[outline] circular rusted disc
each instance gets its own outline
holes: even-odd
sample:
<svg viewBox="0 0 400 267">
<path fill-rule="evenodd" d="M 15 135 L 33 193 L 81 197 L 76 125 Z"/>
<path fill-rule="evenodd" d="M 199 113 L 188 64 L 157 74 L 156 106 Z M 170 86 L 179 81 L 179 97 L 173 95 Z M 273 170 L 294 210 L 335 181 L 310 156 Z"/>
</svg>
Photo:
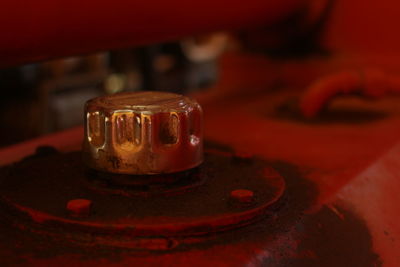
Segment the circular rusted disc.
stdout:
<svg viewBox="0 0 400 267">
<path fill-rule="evenodd" d="M 232 229 L 258 221 L 268 215 L 271 206 L 282 196 L 285 186 L 284 178 L 260 159 L 241 159 L 228 155 L 214 153 L 206 153 L 205 162 L 196 169 L 168 176 L 169 183 L 143 183 L 140 176 L 107 177 L 93 175 L 82 165 L 79 152 L 65 154 L 59 154 L 38 158 L 30 158 L 1 171 L 0 189 L 2 203 L 16 225 L 23 224 L 25 229 L 31 228 L 42 233 L 68 235 L 70 239 L 73 234 L 91 233 L 91 240 L 105 244 L 121 246 L 120 239 L 151 238 L 162 236 L 164 238 L 199 236 Z M 91 209 L 83 217 L 72 216 L 65 206 L 73 199 L 85 199 L 91 201 Z M 231 195 L 236 190 L 245 190 L 253 193 L 251 201 L 235 201 Z"/>
</svg>

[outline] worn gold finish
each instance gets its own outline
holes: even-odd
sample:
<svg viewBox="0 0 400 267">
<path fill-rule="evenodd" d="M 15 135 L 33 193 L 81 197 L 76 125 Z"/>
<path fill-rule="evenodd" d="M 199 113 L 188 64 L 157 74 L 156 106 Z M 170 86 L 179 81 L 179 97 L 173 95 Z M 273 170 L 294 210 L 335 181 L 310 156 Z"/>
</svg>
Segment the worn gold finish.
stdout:
<svg viewBox="0 0 400 267">
<path fill-rule="evenodd" d="M 165 92 L 137 92 L 135 93 L 122 93 L 96 98 L 88 101 L 85 106 L 85 133 L 83 149 L 84 161 L 91 168 L 101 171 L 126 174 L 155 174 L 177 172 L 198 166 L 203 161 L 202 120 L 202 111 L 200 105 L 194 100 L 184 96 Z"/>
</svg>

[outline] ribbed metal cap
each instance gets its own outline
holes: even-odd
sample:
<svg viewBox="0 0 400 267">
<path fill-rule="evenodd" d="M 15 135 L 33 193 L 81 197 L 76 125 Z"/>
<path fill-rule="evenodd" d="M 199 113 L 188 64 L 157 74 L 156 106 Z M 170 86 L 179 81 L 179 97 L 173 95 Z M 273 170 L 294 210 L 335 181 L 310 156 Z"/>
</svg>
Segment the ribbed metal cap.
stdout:
<svg viewBox="0 0 400 267">
<path fill-rule="evenodd" d="M 104 172 L 128 174 L 154 174 L 178 172 L 198 166 L 203 160 L 203 139 L 202 111 L 200 105 L 194 100 L 184 96 L 171 93 L 150 91 L 152 92 L 142 92 L 122 93 L 96 98 L 88 101 L 85 106 L 85 133 L 83 149 L 84 162 L 91 168 Z"/>
</svg>

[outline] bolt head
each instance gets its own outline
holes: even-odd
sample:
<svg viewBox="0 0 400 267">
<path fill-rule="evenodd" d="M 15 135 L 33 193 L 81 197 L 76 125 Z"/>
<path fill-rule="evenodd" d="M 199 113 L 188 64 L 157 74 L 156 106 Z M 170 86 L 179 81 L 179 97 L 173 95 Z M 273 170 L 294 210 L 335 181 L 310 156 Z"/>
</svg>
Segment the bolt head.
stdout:
<svg viewBox="0 0 400 267">
<path fill-rule="evenodd" d="M 239 189 L 231 191 L 230 195 L 231 199 L 238 203 L 245 204 L 249 204 L 253 202 L 254 200 L 254 192 L 250 190 L 244 189 Z"/>
<path fill-rule="evenodd" d="M 92 205 L 92 201 L 87 199 L 75 199 L 68 201 L 68 202 L 66 207 L 70 215 L 78 217 L 85 216 L 89 215 Z"/>
</svg>

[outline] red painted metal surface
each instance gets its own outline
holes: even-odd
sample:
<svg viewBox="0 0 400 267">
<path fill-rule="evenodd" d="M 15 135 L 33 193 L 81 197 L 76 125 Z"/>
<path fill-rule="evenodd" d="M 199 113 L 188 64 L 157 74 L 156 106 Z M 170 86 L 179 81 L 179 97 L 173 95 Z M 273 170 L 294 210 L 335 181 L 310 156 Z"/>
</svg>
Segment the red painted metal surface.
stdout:
<svg viewBox="0 0 400 267">
<path fill-rule="evenodd" d="M 396 33 L 400 20 L 397 11 L 400 7 L 400 3 L 395 0 L 383 0 L 378 2 L 373 0 L 355 0 L 351 1 L 341 0 L 336 0 L 326 28 L 324 29 L 323 40 L 324 45 L 330 49 L 343 52 L 360 55 L 369 55 L 373 54 L 382 55 L 399 55 L 400 38 Z"/>
<path fill-rule="evenodd" d="M 0 244 L 2 260 L 33 266 L 119 266 L 123 265 L 152 266 L 264 266 L 400 266 L 400 231 L 398 206 L 400 202 L 400 142 L 400 109 L 396 98 L 382 98 L 373 102 L 351 96 L 331 99 L 331 92 L 346 92 L 367 84 L 356 79 L 336 79 L 335 73 L 346 71 L 354 78 L 354 74 L 371 67 L 385 73 L 399 72 L 399 57 L 394 54 L 363 54 L 359 56 L 349 56 L 348 52 L 371 51 L 395 50 L 398 39 L 393 33 L 397 23 L 395 1 L 371 2 L 342 0 L 336 7 L 337 11 L 324 38 L 328 46 L 348 53 L 321 58 L 310 58 L 303 60 L 273 62 L 260 56 L 236 55 L 227 56 L 221 63 L 222 68 L 221 79 L 214 88 L 196 95 L 205 112 L 206 139 L 231 147 L 241 155 L 256 155 L 268 161 L 283 163 L 281 170 L 287 180 L 287 195 L 296 201 L 289 203 L 287 213 L 277 212 L 271 223 L 250 225 L 239 230 L 211 237 L 220 240 L 205 246 L 164 252 L 136 254 L 128 250 L 112 249 L 95 252 L 81 248 L 77 250 L 70 244 L 53 248 L 42 254 L 31 252 L 46 245 L 42 239 L 29 240 L 30 249 L 16 253 L 6 244 Z M 229 8 L 217 3 L 215 15 L 204 6 L 210 16 L 205 25 L 202 13 L 181 13 L 177 7 L 178 2 L 172 2 L 172 16 L 164 17 L 163 8 L 156 12 L 148 4 L 126 3 L 128 7 L 139 7 L 145 11 L 136 17 L 140 23 L 152 21 L 146 28 L 128 27 L 126 17 L 132 13 L 126 8 L 115 8 L 121 15 L 114 13 L 109 18 L 113 23 L 101 20 L 110 7 L 101 3 L 95 9 L 80 2 L 82 13 L 75 14 L 76 20 L 64 19 L 70 14 L 67 7 L 56 13 L 50 12 L 51 4 L 42 10 L 43 18 L 39 17 L 39 6 L 34 4 L 24 11 L 11 7 L 18 2 L 8 3 L 1 26 L 8 27 L 10 17 L 16 20 L 11 34 L 4 29 L 4 40 L 0 55 L 5 65 L 32 60 L 169 39 L 191 33 L 258 23 L 268 14 L 265 22 L 271 21 L 291 10 L 295 6 L 259 1 L 260 6 Z M 10 163 L 31 153 L 38 144 L 54 145 L 65 151 L 80 148 L 82 130 L 78 128 L 67 132 L 35 140 L 0 151 L 0 164 Z M 303 91 L 322 77 L 333 77 L 334 83 L 328 82 L 328 97 L 312 96 L 311 100 L 323 100 L 312 109 L 317 110 L 329 100 L 326 110 L 313 119 L 301 115 L 300 100 L 306 96 Z M 369 16 L 370 12 L 378 14 L 382 7 L 385 12 L 379 15 L 384 21 L 378 21 Z M 250 193 L 241 191 L 233 196 L 247 199 Z M 10 237 L 18 244 L 18 240 L 24 240 L 24 233 Z M 147 247 L 163 245 L 163 240 L 155 240 Z M 57 31 L 65 27 L 69 29 L 60 39 Z M 385 33 L 383 40 L 370 33 L 370 29 L 375 33 Z M 293 167 L 297 170 L 292 176 L 283 172 Z M 181 23 L 186 19 L 193 20 L 193 24 L 187 26 Z M 222 10 L 229 11 L 223 19 L 218 16 Z M 55 20 L 54 26 L 47 24 L 50 18 Z M 106 34 L 103 29 L 119 29 Z M 78 45 L 73 41 L 75 37 L 83 41 Z M 238 13 L 242 19 L 232 23 Z M 354 19 L 357 13 L 367 14 Z M 14 32 L 24 32 L 17 36 Z"/>
<path fill-rule="evenodd" d="M 334 57 L 329 60 L 325 58 L 301 61 L 271 62 L 264 58 L 243 55 L 226 57 L 221 63 L 222 68 L 221 79 L 214 89 L 196 95 L 205 112 L 205 135 L 207 139 L 232 147 L 240 154 L 254 154 L 268 161 L 284 163 L 281 173 L 293 166 L 298 170 L 292 180 L 288 179 L 288 195 L 297 201 L 291 203 L 288 210 L 296 211 L 298 205 L 306 208 L 303 215 L 296 219 L 290 215 L 284 216 L 278 212 L 274 223 L 264 225 L 268 228 L 246 228 L 221 235 L 223 242 L 181 251 L 171 251 L 163 253 L 152 253 L 139 256 L 128 251 L 111 250 L 104 254 L 82 258 L 82 252 L 71 250 L 64 247 L 44 257 L 26 254 L 24 263 L 39 266 L 55 265 L 60 266 L 115 266 L 136 264 L 142 266 L 203 266 L 212 264 L 218 266 L 258 266 L 264 264 L 275 266 L 398 266 L 400 262 L 397 240 L 400 236 L 400 228 L 398 224 L 399 182 L 399 152 L 400 112 L 397 98 L 385 98 L 372 102 L 356 97 L 346 97 L 332 101 L 326 112 L 316 119 L 307 119 L 301 116 L 298 104 L 305 87 L 321 76 L 354 66 L 357 59 Z M 38 143 L 55 144 L 62 147 L 64 140 L 78 147 L 81 142 L 80 129 L 73 131 L 74 141 L 68 138 L 69 134 L 41 139 Z M 382 70 L 396 69 L 395 59 L 378 62 Z M 22 254 L 9 255 L 17 260 Z M 305 180 L 305 185 L 291 183 Z M 315 196 L 306 201 L 307 196 Z M 19 152 L 14 155 L 24 156 Z M 284 174 L 286 179 L 291 175 Z"/>
<path fill-rule="evenodd" d="M 142 1 L 119 0 L 113 1 L 88 1 L 66 0 L 59 1 L 43 0 L 38 1 L 30 0 L 28 1 L 8 1 L 3 3 L 0 12 L 0 67 L 58 57 L 76 55 L 97 51 L 122 48 L 176 39 L 189 35 L 205 33 L 212 31 L 250 27 L 257 25 L 268 25 L 286 17 L 295 10 L 303 6 L 306 0 L 249 0 L 244 5 L 243 1 L 216 1 L 208 0 L 198 1 L 164 0 Z"/>
<path fill-rule="evenodd" d="M 337 55 L 329 60 L 321 59 L 294 62 L 290 61 L 276 65 L 260 59 L 242 57 L 226 60 L 226 71 L 221 82 L 222 87 L 229 87 L 233 90 L 237 89 L 236 96 L 221 93 L 229 104 L 205 106 L 207 122 L 208 138 L 223 141 L 241 150 L 247 150 L 270 159 L 287 161 L 303 168 L 307 177 L 318 186 L 318 200 L 314 206 L 317 210 L 325 205 L 336 213 L 340 220 L 346 221 L 347 215 L 336 209 L 340 207 L 346 207 L 353 211 L 364 220 L 370 232 L 374 249 L 378 254 L 383 266 L 396 266 L 400 265 L 399 249 L 396 241 L 399 236 L 398 213 L 395 207 L 400 203 L 396 192 L 400 189 L 397 174 L 400 163 L 398 156 L 398 148 L 400 124 L 398 98 L 387 97 L 376 102 L 349 96 L 336 99 L 331 103 L 327 114 L 315 120 L 308 120 L 299 116 L 283 114 L 281 110 L 277 112 L 276 107 L 288 105 L 294 99 L 298 101 L 304 96 L 305 92 L 294 92 L 298 89 L 304 90 L 317 78 L 343 70 L 352 69 L 358 71 L 362 70 L 362 66 L 379 66 L 379 70 L 395 72 L 398 68 L 398 59 L 394 57 L 380 58 L 366 56 L 362 59 L 355 57 Z M 263 93 L 266 88 L 274 88 L 277 83 L 281 89 L 277 92 Z M 356 120 L 351 112 L 361 112 L 356 117 L 370 117 L 365 122 Z M 232 66 L 236 64 L 242 66 L 240 70 Z M 234 135 L 225 135 L 226 132 L 234 132 Z M 237 127 L 237 121 L 242 122 L 241 127 Z M 262 73 L 274 73 L 268 77 Z M 352 86 L 344 81 L 343 86 Z M 334 120 L 329 114 L 336 114 Z M 300 109 L 288 109 L 296 111 L 300 113 Z M 282 80 L 286 89 L 282 89 Z M 336 239 L 342 234 L 336 233 Z M 221 120 L 226 121 L 222 126 Z M 382 90 L 386 87 L 377 87 Z"/>
</svg>

